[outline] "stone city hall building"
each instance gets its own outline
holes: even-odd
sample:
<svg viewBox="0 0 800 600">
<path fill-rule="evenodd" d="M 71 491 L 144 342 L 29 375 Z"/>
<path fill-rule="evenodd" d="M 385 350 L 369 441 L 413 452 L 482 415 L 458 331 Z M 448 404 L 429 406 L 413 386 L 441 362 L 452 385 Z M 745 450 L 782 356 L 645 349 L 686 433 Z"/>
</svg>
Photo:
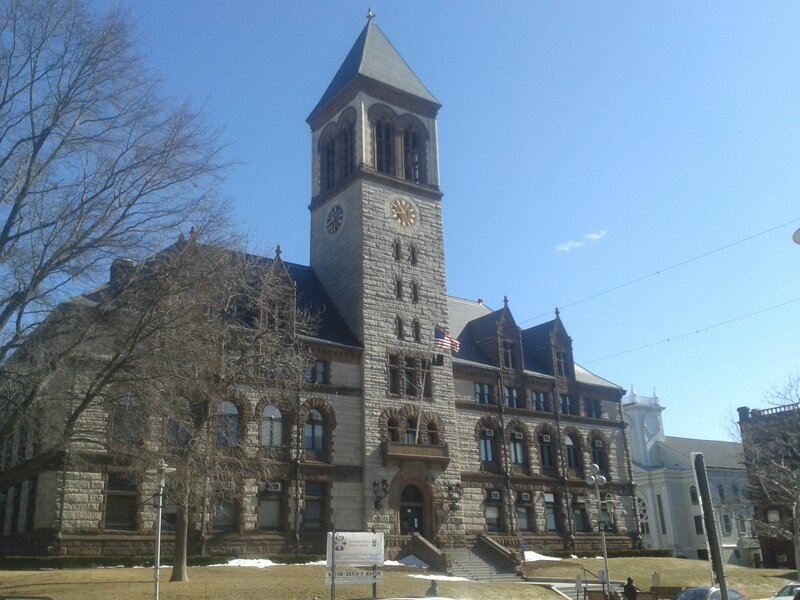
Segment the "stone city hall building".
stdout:
<svg viewBox="0 0 800 600">
<path fill-rule="evenodd" d="M 273 448 L 283 464 L 273 481 L 244 483 L 248 493 L 233 501 L 217 497 L 207 519 L 192 518 L 193 535 L 203 537 L 208 552 L 250 555 L 292 551 L 297 539 L 304 550 L 321 551 L 326 530 L 384 531 L 390 556 L 413 553 L 434 563 L 452 544 L 484 547 L 499 556 L 511 556 L 523 541 L 538 552 L 599 549 L 602 526 L 611 549 L 635 547 L 638 534 L 631 469 L 621 408 L 622 389 L 574 363 L 572 342 L 560 317 L 527 329 L 518 327 L 506 300 L 500 309 L 447 295 L 437 135 L 438 101 L 419 80 L 371 19 L 308 118 L 313 148 L 309 267 L 279 261 L 295 283 L 298 303 L 323 315 L 317 333 L 305 340 L 316 358 L 293 401 L 271 397 L 268 386 L 256 393 L 218 398 L 216 424 L 237 436 L 236 443 L 256 457 L 262 448 Z M 3 467 L 18 473 L 0 493 L 0 551 L 10 554 L 28 551 L 71 553 L 149 553 L 154 537 L 153 481 L 136 486 L 102 460 L 35 462 L 36 440 L 18 434 L 3 454 Z M 583 482 L 593 462 L 607 478 L 599 513 L 594 489 Z M 118 399 L 113 414 L 105 415 L 109 436 L 136 399 Z"/>
</svg>

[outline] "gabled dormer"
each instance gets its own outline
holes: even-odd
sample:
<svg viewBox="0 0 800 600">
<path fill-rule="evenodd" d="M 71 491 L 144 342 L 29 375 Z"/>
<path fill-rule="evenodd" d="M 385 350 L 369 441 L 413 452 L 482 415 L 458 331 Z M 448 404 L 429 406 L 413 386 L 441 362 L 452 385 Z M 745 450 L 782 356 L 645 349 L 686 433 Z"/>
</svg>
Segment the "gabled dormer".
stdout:
<svg viewBox="0 0 800 600">
<path fill-rule="evenodd" d="M 489 362 L 501 368 L 512 370 L 521 370 L 524 366 L 520 330 L 508 306 L 508 300 L 504 297 L 504 307 L 468 323 L 467 327 L 471 337 Z"/>
<path fill-rule="evenodd" d="M 526 365 L 531 369 L 543 372 L 564 381 L 575 381 L 575 369 L 572 348 L 572 338 L 567 334 L 557 309 L 555 319 L 528 329 L 522 332 L 522 339 L 524 344 Z"/>
</svg>

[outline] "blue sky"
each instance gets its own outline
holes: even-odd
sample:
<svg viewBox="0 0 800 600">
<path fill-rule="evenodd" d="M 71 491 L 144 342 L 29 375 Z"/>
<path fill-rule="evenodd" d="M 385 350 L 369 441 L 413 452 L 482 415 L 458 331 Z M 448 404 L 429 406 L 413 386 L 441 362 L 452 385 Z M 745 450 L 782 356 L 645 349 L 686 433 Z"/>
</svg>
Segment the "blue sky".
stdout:
<svg viewBox="0 0 800 600">
<path fill-rule="evenodd" d="M 360 32 L 370 3 L 381 29 L 443 106 L 438 120 L 449 294 L 501 307 L 504 294 L 518 323 L 527 327 L 551 318 L 556 306 L 573 340 L 575 359 L 594 372 L 626 388 L 660 395 L 667 435 L 728 440 L 737 406 L 762 406 L 766 390 L 798 371 L 800 338 L 800 247 L 790 239 L 800 223 L 800 4 L 794 2 L 551 2 L 293 1 L 123 0 L 121 4 L 137 22 L 139 50 L 163 81 L 165 94 L 202 105 L 212 126 L 223 127 L 229 159 L 238 161 L 222 191 L 235 202 L 236 219 L 262 252 L 281 244 L 285 259 L 307 265 L 310 191 L 310 133 L 305 121 Z"/>
</svg>

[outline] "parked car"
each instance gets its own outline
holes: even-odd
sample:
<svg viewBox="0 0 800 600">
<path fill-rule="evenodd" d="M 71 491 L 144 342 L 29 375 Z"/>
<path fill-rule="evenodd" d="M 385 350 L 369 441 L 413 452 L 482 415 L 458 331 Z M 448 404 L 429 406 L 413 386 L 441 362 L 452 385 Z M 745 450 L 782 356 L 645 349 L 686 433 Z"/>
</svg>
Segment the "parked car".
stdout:
<svg viewBox="0 0 800 600">
<path fill-rule="evenodd" d="M 800 583 L 796 582 L 792 582 L 784 586 L 774 593 L 771 598 L 779 599 L 788 598 L 793 598 L 794 596 L 800 588 Z"/>
<path fill-rule="evenodd" d="M 684 589 L 676 595 L 675 600 L 721 600 L 721 593 L 719 588 L 715 587 L 694 587 Z M 734 589 L 728 588 L 728 600 L 748 600 L 747 596 L 743 594 L 739 591 Z"/>
</svg>

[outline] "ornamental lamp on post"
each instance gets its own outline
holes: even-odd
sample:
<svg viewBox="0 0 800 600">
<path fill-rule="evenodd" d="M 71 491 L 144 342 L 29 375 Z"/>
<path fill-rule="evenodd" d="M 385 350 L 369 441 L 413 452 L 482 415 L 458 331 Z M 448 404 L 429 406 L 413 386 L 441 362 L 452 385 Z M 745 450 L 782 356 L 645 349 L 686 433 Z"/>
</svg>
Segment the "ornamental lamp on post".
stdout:
<svg viewBox="0 0 800 600">
<path fill-rule="evenodd" d="M 601 534 L 601 542 L 605 573 L 602 583 L 604 597 L 608 598 L 609 594 L 606 590 L 606 583 L 609 583 L 610 590 L 610 580 L 608 566 L 608 562 L 605 533 L 605 524 L 600 525 L 601 508 L 602 504 L 599 487 L 605 485 L 607 481 L 605 476 L 601 475 L 599 465 L 592 463 L 589 468 L 590 474 L 586 476 L 585 481 L 589 486 L 594 486 L 596 495 L 598 522 L 598 528 Z"/>
<path fill-rule="evenodd" d="M 375 498 L 375 509 L 379 510 L 383 508 L 383 500 L 387 497 L 389 489 L 389 483 L 385 477 L 379 481 L 377 479 L 372 482 L 373 491 Z"/>
<path fill-rule="evenodd" d="M 161 458 L 156 468 L 147 470 L 146 474 L 153 474 L 157 475 L 157 490 L 154 496 L 154 505 L 157 510 L 156 531 L 155 555 L 154 572 L 154 600 L 159 600 L 160 552 L 162 521 L 162 514 L 164 499 L 165 478 L 166 474 L 176 472 L 175 468 L 168 467 L 163 458 Z"/>
<path fill-rule="evenodd" d="M 456 511 L 458 507 L 458 503 L 461 499 L 463 495 L 463 487 L 459 482 L 454 484 L 448 484 L 447 489 L 448 499 L 450 504 L 449 509 L 451 513 Z"/>
</svg>

